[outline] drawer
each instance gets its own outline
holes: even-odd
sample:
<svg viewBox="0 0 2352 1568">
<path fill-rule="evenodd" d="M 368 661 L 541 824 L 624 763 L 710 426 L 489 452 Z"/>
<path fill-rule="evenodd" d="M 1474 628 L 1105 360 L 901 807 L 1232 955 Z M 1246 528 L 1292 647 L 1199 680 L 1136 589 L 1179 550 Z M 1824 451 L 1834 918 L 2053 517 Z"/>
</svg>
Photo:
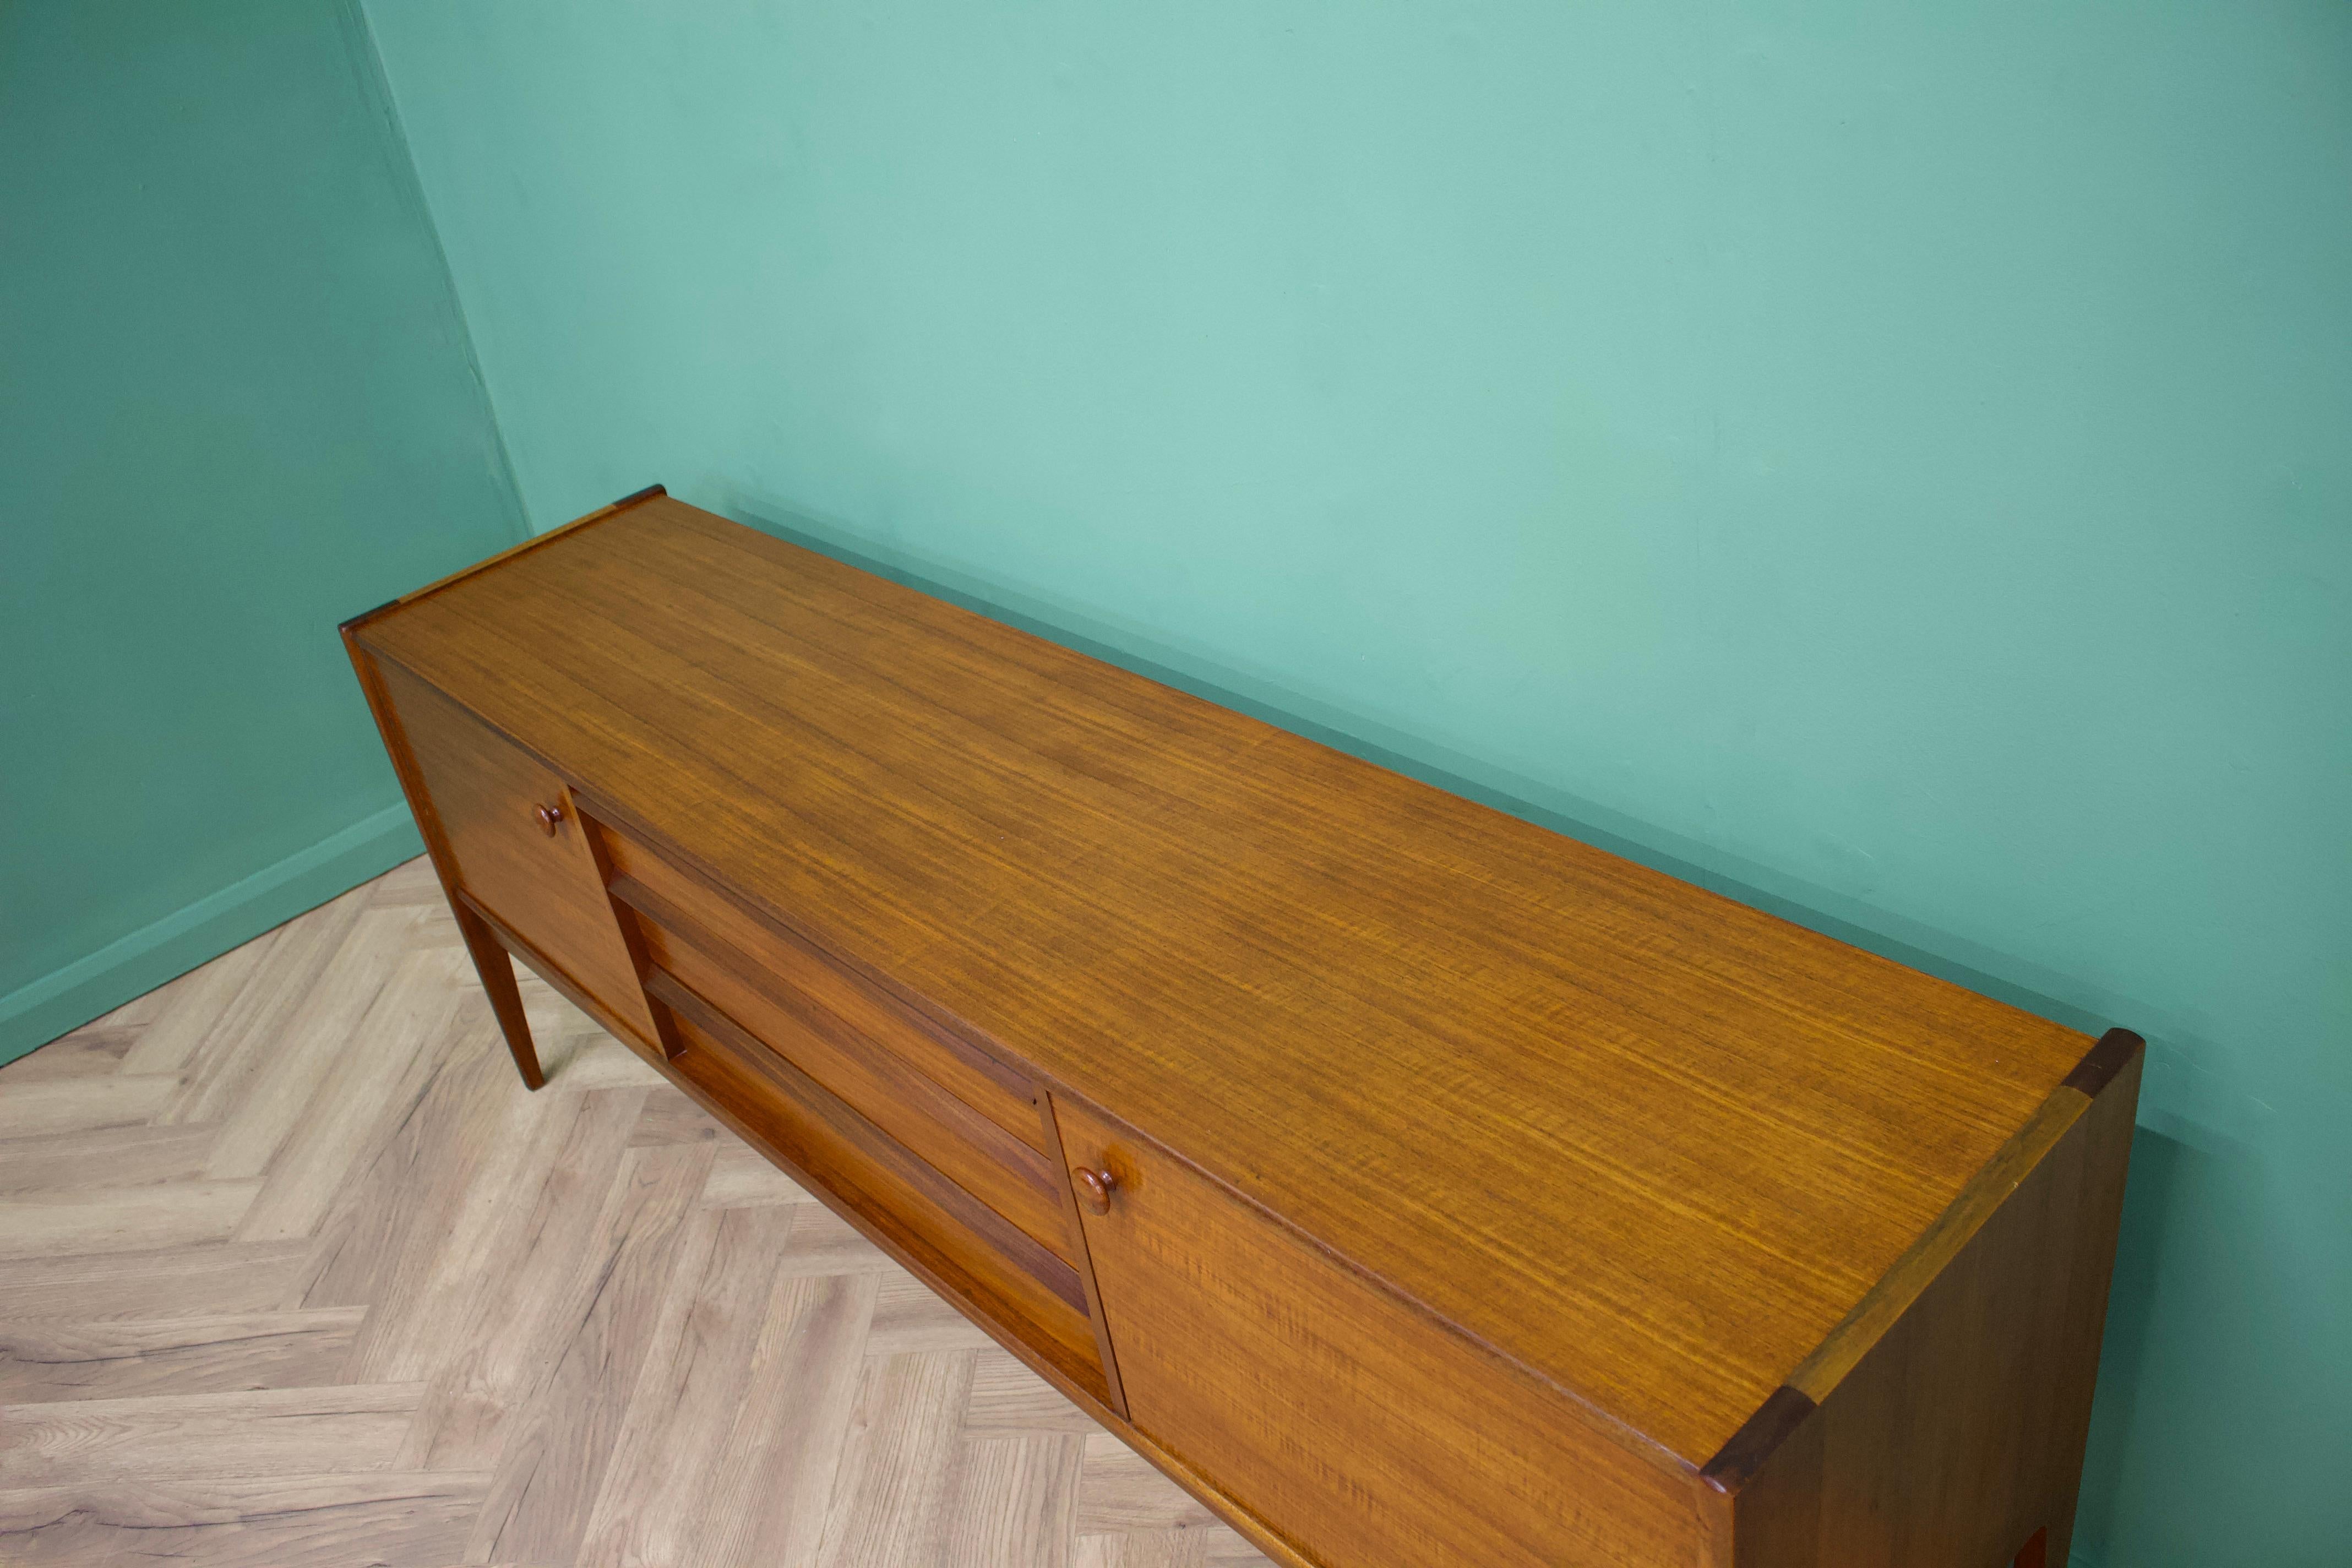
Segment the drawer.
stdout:
<svg viewBox="0 0 2352 1568">
<path fill-rule="evenodd" d="M 1699 1561 L 1698 1516 L 1686 1482 L 1595 1430 L 1564 1394 L 1537 1384 L 1150 1142 L 1057 1097 L 1052 1107 L 1073 1171 L 1108 1177 L 1101 1214 L 1089 1207 L 1083 1221 L 1103 1319 L 1133 1426 L 1320 1563 L 1412 1564 L 1417 1568 L 1549 1568 L 1561 1563 L 1688 1563 Z"/>
<path fill-rule="evenodd" d="M 745 970 L 765 976 L 780 990 L 838 1020 L 856 1036 L 934 1083 L 1011 1137 L 1044 1156 L 1045 1146 L 1035 1088 L 1024 1074 L 919 1017 L 889 996 L 838 966 L 803 942 L 624 834 L 607 827 L 603 839 L 617 897 L 669 928 L 704 934 L 709 951 L 740 955 Z"/>
<path fill-rule="evenodd" d="M 638 1047 L 650 1049 L 656 1034 L 636 970 L 611 903 L 589 835 L 562 781 L 483 722 L 402 667 L 383 659 L 381 676 L 453 860 L 457 880 L 472 900 L 532 950 L 519 954 L 536 967 L 550 963 L 562 973 L 549 978 L 568 984 L 639 1036 Z"/>
<path fill-rule="evenodd" d="M 1077 1271 L 787 1060 L 752 1037 L 724 1013 L 659 968 L 646 983 L 649 994 L 668 1011 L 680 1052 L 669 1068 L 709 1095 L 749 1135 L 860 1216 L 989 1322 L 1003 1326 L 1078 1384 L 1106 1401 L 1109 1392 Z"/>
<path fill-rule="evenodd" d="M 649 959 L 902 1144 L 909 1148 L 1066 1263 L 1076 1261 L 1071 1226 L 1054 1165 L 873 1040 L 700 932 L 683 931 L 649 918 L 641 926 Z"/>
</svg>

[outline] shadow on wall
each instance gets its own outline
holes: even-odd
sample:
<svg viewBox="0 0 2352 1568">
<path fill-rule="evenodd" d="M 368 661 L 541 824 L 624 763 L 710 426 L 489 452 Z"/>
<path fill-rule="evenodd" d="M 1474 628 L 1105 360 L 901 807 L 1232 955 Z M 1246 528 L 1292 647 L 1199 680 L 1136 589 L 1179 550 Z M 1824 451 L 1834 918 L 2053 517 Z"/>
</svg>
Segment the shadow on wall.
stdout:
<svg viewBox="0 0 2352 1568">
<path fill-rule="evenodd" d="M 2145 1541 L 2169 1561 L 2252 1564 L 2243 1539 L 2223 1529 L 2184 1540 L 2197 1517 L 2169 1507 L 2158 1490 L 2227 1491 L 2250 1510 L 2286 1520 L 2307 1516 L 2315 1506 L 2305 1481 L 2277 1468 L 2251 1462 L 2219 1472 L 2210 1457 L 2299 1448 L 2338 1468 L 2346 1442 L 2339 1398 L 2328 1386 L 2330 1354 L 2312 1284 L 2304 1275 L 2307 1252 L 2277 1222 L 2284 1205 L 2276 1173 L 2260 1144 L 2200 1129 L 2175 1133 L 2141 1126 L 2135 1138 L 2076 1539 L 2090 1548 Z M 2148 1413 L 2200 1412 L 2203 1431 Z M 2148 1541 L 2146 1521 L 2171 1521 L 2168 1537 Z"/>
<path fill-rule="evenodd" d="M 2275 1111 L 2206 1068 L 2227 1055 L 2164 1008 L 2114 994 L 1624 816 L 1621 813 L 1322 706 L 1278 686 L 1171 650 L 1136 627 L 1108 624 L 1088 612 L 889 558 L 844 521 L 817 518 L 773 497 L 698 484 L 696 493 L 735 520 L 1548 827 L 2094 1036 L 2120 1024 L 2147 1038 L 2147 1058 L 2076 1531 L 2077 1563 L 2125 1564 L 2147 1554 L 2227 1568 L 2247 1562 L 2244 1540 L 2216 1525 L 2212 1540 L 2180 1538 L 2211 1510 L 2182 1510 L 2150 1489 L 2193 1488 L 2292 1519 L 2310 1513 L 2306 1482 L 2263 1461 L 2289 1436 L 2275 1429 L 2280 1412 L 2294 1413 L 2315 1456 L 2344 1441 L 2327 1382 L 2336 1374 L 2319 1320 L 2323 1270 L 2283 1227 Z M 2311 1371 L 2303 1385 L 2278 1387 L 2284 1366 Z M 2183 1429 L 2182 1410 L 2204 1412 L 2205 1429 Z M 2214 1465 L 2216 1451 L 2242 1457 L 2226 1474 Z M 2247 1430 L 2224 1435 L 2209 1425 L 2234 1421 Z"/>
</svg>

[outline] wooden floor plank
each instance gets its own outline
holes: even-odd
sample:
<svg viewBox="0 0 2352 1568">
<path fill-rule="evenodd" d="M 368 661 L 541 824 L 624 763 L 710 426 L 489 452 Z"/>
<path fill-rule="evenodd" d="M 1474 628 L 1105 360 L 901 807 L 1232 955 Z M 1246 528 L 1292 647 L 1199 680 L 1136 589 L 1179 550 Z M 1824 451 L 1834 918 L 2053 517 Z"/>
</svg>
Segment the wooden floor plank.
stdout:
<svg viewBox="0 0 2352 1568">
<path fill-rule="evenodd" d="M 215 1130 L 210 1126 L 171 1127 L 134 1124 L 95 1131 L 68 1132 L 0 1140 L 0 1194 L 49 1190 L 111 1188 L 196 1180 L 205 1174 Z"/>
<path fill-rule="evenodd" d="M 578 1011 L 534 979 L 521 989 L 533 1020 L 534 1038 L 541 1042 L 541 1059 L 551 1079 L 560 1079 L 566 1092 L 590 1092 L 600 1089 L 636 1089 L 654 1093 L 671 1091 L 673 1086 L 632 1049 L 594 1027 Z"/>
<path fill-rule="evenodd" d="M 559 1562 L 573 1560 L 619 1436 L 627 1400 L 653 1347 L 657 1325 L 677 1272 L 698 1276 L 701 1259 L 680 1256 L 691 1239 L 707 1245 L 708 1224 L 698 1229 L 686 1224 L 707 1173 L 711 1153 L 706 1145 L 628 1149 L 623 1160 L 598 1245 L 590 1251 L 585 1309 L 569 1332 L 564 1353 L 507 1433 L 489 1498 L 470 1545 L 476 1555 Z"/>
<path fill-rule="evenodd" d="M 825 1568 L 857 1568 L 882 1562 L 927 1568 L 941 1560 L 946 1542 L 946 1507 L 959 1447 L 959 1433 L 971 1383 L 974 1352 L 958 1350 L 868 1358 L 817 1560 Z"/>
<path fill-rule="evenodd" d="M 356 1381 L 395 1381 L 425 1376 L 437 1364 L 450 1322 L 467 1321 L 480 1284 L 491 1275 L 484 1250 L 499 1226 L 502 1204 L 533 1150 L 531 1125 L 542 1110 L 495 1050 L 475 1048 L 437 1074 L 416 1114 L 406 1119 L 339 1208 L 335 1234 L 311 1288 L 314 1300 L 364 1302 L 372 1309 L 349 1374 Z"/>
<path fill-rule="evenodd" d="M 992 1344 L 981 1352 L 975 1362 L 973 1382 L 966 1410 L 964 1433 L 969 1437 L 1023 1436 L 1048 1433 L 1087 1435 L 1100 1431 L 1097 1424 L 1012 1354 Z"/>
<path fill-rule="evenodd" d="M 232 1083 L 225 1071 L 175 1109 L 175 1120 L 222 1120 L 210 1173 L 220 1179 L 260 1175 L 284 1142 L 312 1118 L 322 1084 L 349 1050 L 366 1016 L 411 946 L 405 939 L 419 917 L 414 910 L 361 908 L 343 933 L 342 942 L 299 1001 L 250 1026 L 252 1044 L 240 1058 L 243 1081 Z M 465 976 L 452 964 L 447 969 L 452 985 L 464 984 Z"/>
<path fill-rule="evenodd" d="M 797 1206 L 790 1240 L 785 1247 L 781 1265 L 784 1271 L 813 1275 L 856 1271 L 887 1273 L 900 1272 L 893 1262 L 862 1234 L 825 1205 L 811 1202 Z"/>
<path fill-rule="evenodd" d="M 384 1468 L 396 1454 L 423 1391 L 422 1384 L 308 1387 L 221 1394 L 50 1402 L 0 1407 L 0 1489 L 98 1481 L 305 1475 Z"/>
<path fill-rule="evenodd" d="M 586 1264 L 601 1269 L 609 1259 L 591 1250 L 604 1228 L 603 1205 L 611 1191 L 643 1100 L 643 1090 L 618 1089 L 569 1097 L 554 1101 L 528 1165 L 537 1180 L 508 1201 L 490 1247 L 488 1266 L 476 1284 L 471 1312 L 453 1321 L 454 1341 L 436 1373 L 408 1450 L 416 1467 L 488 1470 L 499 1465 L 500 1443 L 512 1410 L 562 1353 L 568 1334 L 585 1315 L 568 1298 L 583 1283 Z"/>
<path fill-rule="evenodd" d="M 269 931 L 152 993 L 152 1003 L 138 1040 L 127 1051 L 121 1069 L 127 1074 L 179 1074 L 187 1068 L 198 1047 L 235 1002 L 255 973 L 265 965 L 283 929 Z M 98 1021 L 101 1026 L 136 1016 L 147 999 L 142 998 Z"/>
<path fill-rule="evenodd" d="M 1172 1530 L 1081 1536 L 1072 1558 L 1072 1568 L 1202 1568 L 1208 1563 L 1206 1532 L 1193 1530 Z"/>
<path fill-rule="evenodd" d="M 751 1153 L 739 1141 L 733 1140 L 712 1116 L 675 1086 L 665 1082 L 652 1090 L 630 1142 L 635 1145 L 688 1142 L 730 1143 Z"/>
<path fill-rule="evenodd" d="M 172 1319 L 0 1321 L 0 1404 L 246 1391 L 340 1383 L 366 1310 L 344 1308 L 322 1310 L 252 1312 Z"/>
<path fill-rule="evenodd" d="M 216 1568 L 1241 1568 L 1265 1560 L 533 975 L 520 982 L 551 1081 L 535 1094 L 517 1081 L 429 866 L 418 859 L 0 1070 L 0 1563 L 14 1568 L 130 1563 Z"/>
<path fill-rule="evenodd" d="M 477 991 L 462 990 L 461 959 L 446 949 L 409 952 L 374 996 L 363 1020 L 336 1058 L 312 1114 L 296 1129 L 270 1163 L 263 1190 L 238 1229 L 238 1240 L 261 1241 L 310 1236 L 331 1208 L 344 1178 L 364 1163 L 415 1107 L 467 1018 L 478 1038 L 489 1029 L 488 1005 Z"/>
<path fill-rule="evenodd" d="M 868 1355 L 887 1355 L 929 1351 L 964 1350 L 1002 1354 L 993 1338 L 905 1271 L 893 1268 L 877 1273 L 877 1292 L 866 1350 Z"/>
<path fill-rule="evenodd" d="M 404 1568 L 456 1559 L 488 1479 L 457 1472 L 415 1473 L 373 1471 L 355 1474 L 105 1482 L 0 1491 L 0 1561 L 15 1568 L 92 1568 L 100 1564 L 201 1563 L 205 1568 Z"/>
<path fill-rule="evenodd" d="M 98 1024 L 87 1026 L 42 1047 L 38 1052 L 12 1065 L 12 1081 L 21 1083 L 57 1079 L 110 1075 L 120 1071 L 125 1055 L 144 1031 L 141 1026 Z"/>
<path fill-rule="evenodd" d="M 792 1221 L 790 1210 L 756 1208 L 728 1212 L 700 1209 L 688 1219 L 690 1238 L 680 1253 L 642 1372 L 632 1392 L 575 1562 L 583 1568 L 635 1568 L 636 1564 L 683 1561 L 709 1518 L 705 1495 L 726 1457 L 723 1447 L 746 1395 L 778 1255 Z"/>
<path fill-rule="evenodd" d="M 806 1277 L 780 1272 L 769 1299 L 744 1399 L 721 1449 L 724 1458 L 707 1492 L 706 1521 L 684 1563 L 701 1568 L 811 1568 L 822 1546 L 846 1432 L 854 1413 L 865 1363 L 863 1351 L 878 1278 L 869 1273 Z M 776 1420 L 776 1412 L 793 1411 L 790 1421 Z"/>
<path fill-rule="evenodd" d="M 12 1260 L 0 1274 L 0 1320 L 130 1318 L 263 1310 L 278 1304 L 305 1258 L 303 1245 L 280 1243 L 252 1246 L 211 1245 L 115 1253 L 57 1253 Z"/>
<path fill-rule="evenodd" d="M 162 1120 L 176 1122 L 211 1122 L 250 1106 L 256 1080 L 272 1067 L 301 1055 L 306 1035 L 298 1026 L 300 1013 L 318 1000 L 322 977 L 338 958 L 336 991 L 344 978 L 358 979 L 377 952 L 396 952 L 401 944 L 387 942 L 345 953 L 345 941 L 366 909 L 367 890 L 362 887 L 312 910 L 280 927 L 268 957 L 195 1047 L 184 1068 L 184 1089 Z"/>
<path fill-rule="evenodd" d="M 0 1138 L 82 1132 L 148 1123 L 166 1107 L 180 1088 L 181 1080 L 175 1074 L 118 1074 L 101 1077 L 79 1075 L 12 1083 L 8 1093 L 0 1096 Z"/>
<path fill-rule="evenodd" d="M 1268 1560 L 1244 1536 L 1228 1525 L 1215 1524 L 1195 1533 L 1204 1536 L 1204 1556 L 1209 1563 L 1222 1564 L 1265 1564 Z"/>
<path fill-rule="evenodd" d="M 257 1182 L 196 1182 L 165 1183 L 136 1187 L 36 1191 L 0 1198 L 0 1258 L 13 1258 L 159 1248 L 228 1239 L 254 1202 L 261 1185 Z"/>
<path fill-rule="evenodd" d="M 1198 1529 L 1216 1522 L 1214 1515 L 1189 1494 L 1172 1486 L 1150 1465 L 1112 1435 L 1098 1431 L 1087 1437 L 1086 1461 L 1077 1500 L 1077 1528 L 1081 1534 Z"/>
<path fill-rule="evenodd" d="M 950 1531 L 942 1568 L 1067 1568 L 1071 1551 L 1076 1491 L 1086 1452 L 1083 1435 L 1045 1433 L 1033 1436 L 967 1438 L 959 1457 L 954 1491 L 949 1509 Z"/>
<path fill-rule="evenodd" d="M 815 1200 L 764 1156 L 746 1145 L 730 1139 L 719 1142 L 701 1201 L 713 1206 L 732 1207 L 758 1204 L 814 1204 Z"/>
</svg>

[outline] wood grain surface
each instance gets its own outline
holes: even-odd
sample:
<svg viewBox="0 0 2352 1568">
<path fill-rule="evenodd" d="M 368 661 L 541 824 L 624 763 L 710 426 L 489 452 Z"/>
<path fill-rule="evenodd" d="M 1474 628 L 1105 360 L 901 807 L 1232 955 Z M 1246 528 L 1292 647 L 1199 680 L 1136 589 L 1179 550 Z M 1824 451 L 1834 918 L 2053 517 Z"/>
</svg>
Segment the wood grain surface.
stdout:
<svg viewBox="0 0 2352 1568">
<path fill-rule="evenodd" d="M 1280 1532 L 1307 1561 L 1339 1564 L 1411 1563 L 1419 1568 L 1540 1568 L 1551 1564 L 1696 1564 L 1701 1521 L 1686 1478 L 1626 1449 L 1563 1410 L 1558 1395 L 1415 1314 L 1386 1292 L 1107 1120 L 1057 1100 L 1055 1115 L 1068 1158 L 1112 1179 L 1107 1210 L 1084 1218 L 1111 1342 L 1137 1428 Z"/>
<path fill-rule="evenodd" d="M 621 835 L 607 832 L 599 838 L 607 847 L 616 898 L 678 928 L 707 932 L 808 1003 L 898 1057 L 1032 1147 L 1044 1152 L 1036 1086 L 1026 1076 L 976 1049 L 959 1037 L 932 1026 L 873 986 L 864 984 L 772 922 Z"/>
<path fill-rule="evenodd" d="M 1076 1257 L 1061 1199 L 1062 1179 L 1033 1142 L 1021 1140 L 919 1069 L 902 1048 L 912 1033 L 860 1030 L 778 973 L 639 895 L 650 906 L 643 928 L 653 963 L 764 1043 L 785 1055 L 818 1082 L 1067 1262 Z M 1034 1101 L 1012 1100 L 1033 1124 L 1038 1120 Z M 992 1081 L 992 1100 L 1011 1100 Z"/>
<path fill-rule="evenodd" d="M 1969 1568 L 2021 1561 L 2067 1562 L 2101 1342 L 2140 1071 L 2139 1041 L 2107 1037 L 2105 1073 L 2092 1079 L 2095 1098 L 2066 1086 L 2020 1138 L 2043 1145 L 2032 1163 L 1994 1162 L 1979 1185 L 2000 1201 L 1963 1205 L 1888 1282 L 1903 1301 L 1900 1313 L 1861 1312 L 1802 1375 L 1820 1393 L 1819 1408 L 1765 1456 L 1753 1480 L 1726 1510 L 1726 1568 Z"/>
<path fill-rule="evenodd" d="M 367 649 L 435 684 L 592 792 L 593 809 L 736 889 L 827 953 L 1135 1127 L 1357 1263 L 1465 1334 L 1696 1468 L 1713 1457 L 1911 1249 L 2084 1056 L 2084 1037 L 1528 825 L 657 495 L 364 621 L 353 634 Z"/>
<path fill-rule="evenodd" d="M 650 1039 L 655 1028 L 638 986 L 638 974 L 611 910 L 593 845 L 562 781 L 396 666 L 381 672 L 451 855 L 457 884 L 498 923 L 526 931 L 539 952 L 639 1037 Z"/>
</svg>

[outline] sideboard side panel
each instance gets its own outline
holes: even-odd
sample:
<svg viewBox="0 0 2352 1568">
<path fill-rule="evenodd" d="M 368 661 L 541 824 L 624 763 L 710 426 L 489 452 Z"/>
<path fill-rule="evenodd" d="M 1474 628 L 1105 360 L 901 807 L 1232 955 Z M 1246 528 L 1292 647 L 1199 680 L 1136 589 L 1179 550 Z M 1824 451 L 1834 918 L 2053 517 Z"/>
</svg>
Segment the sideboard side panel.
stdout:
<svg viewBox="0 0 2352 1568">
<path fill-rule="evenodd" d="M 1055 1114 L 1071 1165 L 1108 1173 L 1113 1184 L 1108 1213 L 1087 1212 L 1085 1227 L 1112 1348 L 1135 1427 L 1295 1546 L 1302 1558 L 1334 1568 L 1519 1568 L 1696 1563 L 1697 1520 L 1689 1483 L 1594 1430 L 1575 1408 L 1319 1251 L 1163 1151 L 1098 1116 L 1055 1098 Z"/>
<path fill-rule="evenodd" d="M 2048 1561 L 2065 1562 L 2087 1433 L 2141 1069 L 2135 1056 L 2095 1097 L 1984 1225 L 1739 1493 L 1733 1508 L 1736 1568 L 2003 1568 L 2044 1529 Z"/>
</svg>

